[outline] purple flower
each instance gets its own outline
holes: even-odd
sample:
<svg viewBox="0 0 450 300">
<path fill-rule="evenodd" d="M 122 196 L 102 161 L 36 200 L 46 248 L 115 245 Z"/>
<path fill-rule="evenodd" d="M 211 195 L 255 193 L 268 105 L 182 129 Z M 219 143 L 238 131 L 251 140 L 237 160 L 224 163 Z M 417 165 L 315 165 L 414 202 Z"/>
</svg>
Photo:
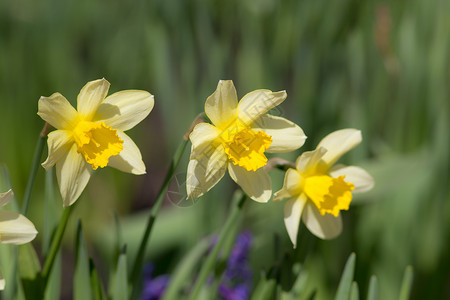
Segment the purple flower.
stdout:
<svg viewBox="0 0 450 300">
<path fill-rule="evenodd" d="M 225 275 L 219 287 L 219 291 L 220 299 L 227 300 L 243 300 L 248 299 L 250 292 L 252 273 L 249 265 L 248 258 L 252 237 L 251 232 L 245 231 L 237 237 L 235 244 L 228 260 Z"/>
<path fill-rule="evenodd" d="M 170 275 L 163 275 L 153 278 L 152 275 L 154 268 L 153 264 L 148 264 L 144 270 L 144 286 L 140 300 L 157 300 L 161 298 L 168 284 L 170 279 Z"/>
</svg>

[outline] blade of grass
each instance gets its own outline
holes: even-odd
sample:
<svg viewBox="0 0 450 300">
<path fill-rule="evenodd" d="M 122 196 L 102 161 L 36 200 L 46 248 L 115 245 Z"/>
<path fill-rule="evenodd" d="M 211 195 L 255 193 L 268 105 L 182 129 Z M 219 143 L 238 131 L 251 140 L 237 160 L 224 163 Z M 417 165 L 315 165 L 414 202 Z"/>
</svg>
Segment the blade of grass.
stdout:
<svg viewBox="0 0 450 300">
<path fill-rule="evenodd" d="M 352 300 L 359 300 L 359 291 L 357 282 L 354 281 L 352 284 L 351 288 L 350 297 L 349 299 Z"/>
<path fill-rule="evenodd" d="M 376 300 L 377 298 L 377 292 L 378 286 L 377 277 L 374 275 L 372 275 L 370 279 L 369 287 L 368 291 L 367 300 Z"/>
<path fill-rule="evenodd" d="M 355 263 L 356 256 L 353 252 L 349 257 L 347 261 L 337 290 L 335 299 L 338 300 L 348 300 L 350 296 L 351 288 L 354 275 Z"/>
<path fill-rule="evenodd" d="M 400 293 L 399 300 L 407 300 L 409 299 L 413 281 L 413 270 L 412 266 L 408 266 L 405 270 L 402 284 Z"/>
<path fill-rule="evenodd" d="M 127 300 L 128 298 L 128 292 L 127 271 L 126 248 L 125 246 L 124 248 L 118 259 L 117 269 L 114 282 L 114 294 L 112 295 L 112 299 L 115 300 Z"/>
<path fill-rule="evenodd" d="M 75 267 L 73 289 L 74 289 L 73 293 L 74 300 L 88 300 L 92 299 L 92 294 L 90 278 L 89 260 L 84 239 L 83 234 L 81 221 L 78 220 L 77 226 L 75 246 L 76 251 L 75 256 Z"/>
</svg>

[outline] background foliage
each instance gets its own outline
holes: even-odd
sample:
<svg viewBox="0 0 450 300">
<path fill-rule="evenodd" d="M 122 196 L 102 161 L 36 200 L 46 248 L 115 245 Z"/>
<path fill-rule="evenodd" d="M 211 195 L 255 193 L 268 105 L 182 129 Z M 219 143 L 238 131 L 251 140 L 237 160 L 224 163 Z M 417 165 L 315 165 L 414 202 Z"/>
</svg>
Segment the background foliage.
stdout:
<svg viewBox="0 0 450 300">
<path fill-rule="evenodd" d="M 107 169 L 98 171 L 77 203 L 67 234 L 62 260 L 64 281 L 71 282 L 73 266 L 73 248 L 76 232 L 76 217 L 82 218 L 89 251 L 104 276 L 108 271 L 114 240 L 114 211 L 121 217 L 123 239 L 128 245 L 128 254 L 134 256 L 145 221 L 145 211 L 152 205 L 174 149 L 196 115 L 203 110 L 204 101 L 215 89 L 218 79 L 233 79 L 240 97 L 255 89 L 287 90 L 288 98 L 277 112 L 298 123 L 308 136 L 307 143 L 299 151 L 283 156 L 292 160 L 303 151 L 313 149 L 322 136 L 337 129 L 352 127 L 362 129 L 364 142 L 342 160 L 363 166 L 375 176 L 376 186 L 372 192 L 357 197 L 350 211 L 344 213 L 344 233 L 334 241 L 320 241 L 302 229 L 298 250 L 292 250 L 282 220 L 283 204 L 247 203 L 242 227 L 255 234 L 251 257 L 256 284 L 263 269 L 268 270 L 283 252 L 289 254 L 293 261 L 302 262 L 308 271 L 309 288 L 317 290 L 317 299 L 327 299 L 334 295 L 345 261 L 351 252 L 357 253 L 356 278 L 362 290 L 366 290 L 371 273 L 378 276 L 380 300 L 397 298 L 405 266 L 411 264 L 415 269 L 412 299 L 449 299 L 450 259 L 448 252 L 450 240 L 449 163 L 449 90 L 450 2 L 438 0 L 386 1 L 277 1 L 273 0 L 157 1 L 20 0 L 14 1 L 0 0 L 0 161 L 7 165 L 13 187 L 20 199 L 25 188 L 34 146 L 44 122 L 36 115 L 38 98 L 59 91 L 74 104 L 79 90 L 88 81 L 103 77 L 111 82 L 111 92 L 126 89 L 145 89 L 155 95 L 155 108 L 148 118 L 129 133 L 140 147 L 148 169 L 145 176 L 137 177 Z M 218 231 L 224 221 L 234 186 L 228 178 L 195 204 L 174 205 L 175 200 L 167 198 L 150 243 L 147 260 L 154 261 L 157 273 L 170 273 L 180 258 L 204 236 Z M 40 229 L 45 219 L 42 210 L 44 172 L 41 168 L 29 216 Z M 186 155 L 171 189 L 177 191 L 185 176 L 188 155 Z M 283 173 L 273 170 L 274 191 L 281 187 Z M 67 298 L 71 293 L 71 284 L 63 284 L 62 292 Z M 62 203 L 57 192 L 55 209 L 61 213 Z M 33 245 L 39 245 L 43 237 L 39 236 Z"/>
</svg>

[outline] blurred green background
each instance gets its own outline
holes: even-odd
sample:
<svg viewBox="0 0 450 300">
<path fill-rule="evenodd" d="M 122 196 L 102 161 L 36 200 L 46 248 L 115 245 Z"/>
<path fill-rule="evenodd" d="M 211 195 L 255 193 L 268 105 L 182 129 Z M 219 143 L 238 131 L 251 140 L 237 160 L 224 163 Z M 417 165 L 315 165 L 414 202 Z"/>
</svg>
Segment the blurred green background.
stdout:
<svg viewBox="0 0 450 300">
<path fill-rule="evenodd" d="M 141 150 L 147 167 L 147 175 L 138 177 L 107 168 L 96 172 L 77 204 L 66 234 L 63 295 L 70 295 L 73 263 L 72 246 L 76 219 L 82 217 L 91 255 L 106 275 L 114 234 L 113 211 L 120 216 L 124 241 L 128 243 L 130 256 L 135 252 L 145 223 L 146 211 L 151 206 L 174 151 L 195 116 L 202 111 L 205 100 L 215 89 L 219 79 L 233 79 L 240 97 L 255 89 L 287 90 L 288 98 L 275 113 L 293 120 L 303 128 L 309 140 L 299 151 L 281 156 L 293 160 L 303 151 L 312 149 L 328 133 L 338 129 L 352 127 L 363 130 L 363 143 L 343 158 L 342 162 L 364 166 L 375 178 L 377 184 L 371 192 L 356 196 L 352 208 L 344 213 L 344 233 L 334 241 L 320 241 L 302 229 L 298 250 L 292 250 L 283 222 L 283 203 L 259 204 L 255 202 L 247 203 L 243 226 L 255 235 L 251 257 L 256 285 L 261 270 L 267 270 L 277 259 L 273 241 L 275 236 L 280 237 L 282 253 L 288 253 L 308 268 L 310 289 L 317 289 L 316 299 L 329 299 L 334 294 L 346 259 L 351 252 L 357 253 L 356 277 L 363 292 L 367 287 L 370 274 L 376 274 L 379 280 L 379 299 L 397 299 L 404 268 L 411 263 L 415 272 L 412 299 L 450 299 L 450 227 L 449 164 L 450 2 L 437 0 L 385 1 L 286 1 L 264 0 L 168 1 L 0 0 L 0 161 L 8 167 L 13 187 L 19 200 L 23 195 L 35 145 L 44 122 L 36 115 L 38 98 L 59 91 L 74 105 L 79 90 L 88 81 L 104 77 L 111 83 L 111 92 L 127 89 L 144 89 L 155 95 L 155 107 L 147 119 L 129 132 Z M 176 205 L 167 198 L 148 248 L 148 259 L 155 262 L 158 273 L 170 273 L 183 255 L 200 239 L 219 230 L 224 221 L 232 192 L 237 187 L 227 177 L 194 205 Z M 40 168 L 31 207 L 31 217 L 39 230 L 43 225 L 44 170 Z M 283 172 L 275 170 L 272 175 L 275 191 L 282 186 Z M 188 159 L 186 152 L 176 176 L 183 182 Z M 58 198 L 58 210 L 62 211 L 62 201 Z M 170 189 L 178 190 L 176 181 Z"/>
</svg>

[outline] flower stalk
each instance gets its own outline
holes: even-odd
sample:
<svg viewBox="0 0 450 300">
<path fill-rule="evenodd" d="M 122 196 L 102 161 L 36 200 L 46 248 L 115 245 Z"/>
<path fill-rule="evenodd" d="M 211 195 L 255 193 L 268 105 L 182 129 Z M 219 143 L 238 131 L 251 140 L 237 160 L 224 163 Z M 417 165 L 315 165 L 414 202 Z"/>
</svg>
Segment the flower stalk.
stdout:
<svg viewBox="0 0 450 300">
<path fill-rule="evenodd" d="M 164 181 L 157 195 L 156 200 L 149 214 L 145 231 L 141 241 L 139 249 L 133 265 L 130 277 L 130 283 L 134 283 L 138 280 L 140 275 L 142 271 L 142 267 L 145 253 L 146 249 L 154 223 L 163 201 L 168 188 L 169 183 L 179 163 L 189 141 L 184 139 L 177 149 L 174 155 L 168 171 L 164 179 Z M 136 284 L 132 284 L 133 288 L 132 294 L 132 298 L 137 297 L 138 289 L 136 288 Z"/>
<path fill-rule="evenodd" d="M 22 208 L 21 210 L 23 215 L 27 215 L 27 213 L 35 180 L 38 168 L 39 168 L 43 150 L 44 144 L 51 126 L 46 122 L 40 134 L 36 145 L 30 172 L 26 187 L 22 204 Z"/>
</svg>

